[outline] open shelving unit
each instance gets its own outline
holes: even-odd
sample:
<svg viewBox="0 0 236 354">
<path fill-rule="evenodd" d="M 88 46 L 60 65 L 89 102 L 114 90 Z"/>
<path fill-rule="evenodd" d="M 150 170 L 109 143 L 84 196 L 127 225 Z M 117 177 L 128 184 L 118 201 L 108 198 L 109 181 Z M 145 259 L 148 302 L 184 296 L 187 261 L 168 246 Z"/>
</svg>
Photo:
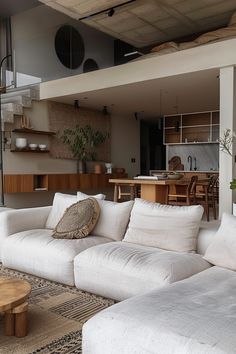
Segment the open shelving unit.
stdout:
<svg viewBox="0 0 236 354">
<path fill-rule="evenodd" d="M 205 112 L 198 112 L 181 114 L 171 115 L 164 116 L 164 132 L 163 137 L 165 145 L 178 144 L 209 144 L 211 143 L 218 144 L 219 134 L 219 111 L 209 111 Z"/>
<path fill-rule="evenodd" d="M 25 128 L 19 128 L 11 130 L 11 133 L 18 134 L 22 134 L 27 135 L 25 134 L 32 135 L 42 135 L 51 137 L 52 136 L 56 135 L 56 132 L 48 131 L 44 131 L 31 129 Z M 40 149 L 38 148 L 34 149 L 30 149 L 29 147 L 21 149 L 17 148 L 14 146 L 15 147 L 11 147 L 10 151 L 16 153 L 14 152 L 21 153 L 48 153 L 50 152 L 49 149 Z"/>
</svg>

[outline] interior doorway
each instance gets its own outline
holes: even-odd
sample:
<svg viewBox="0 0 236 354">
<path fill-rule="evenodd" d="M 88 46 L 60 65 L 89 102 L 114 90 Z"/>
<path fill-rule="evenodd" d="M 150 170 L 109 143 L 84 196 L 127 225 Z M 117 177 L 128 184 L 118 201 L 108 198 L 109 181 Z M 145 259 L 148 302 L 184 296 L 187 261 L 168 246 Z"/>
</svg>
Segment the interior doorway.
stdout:
<svg viewBox="0 0 236 354">
<path fill-rule="evenodd" d="M 158 170 L 165 170 L 166 160 L 166 149 L 164 144 L 163 146 L 163 118 L 159 118 L 151 121 L 145 120 L 141 120 L 140 125 L 140 162 L 141 166 L 140 167 L 141 175 L 149 175 L 149 170 L 153 169 Z"/>
</svg>

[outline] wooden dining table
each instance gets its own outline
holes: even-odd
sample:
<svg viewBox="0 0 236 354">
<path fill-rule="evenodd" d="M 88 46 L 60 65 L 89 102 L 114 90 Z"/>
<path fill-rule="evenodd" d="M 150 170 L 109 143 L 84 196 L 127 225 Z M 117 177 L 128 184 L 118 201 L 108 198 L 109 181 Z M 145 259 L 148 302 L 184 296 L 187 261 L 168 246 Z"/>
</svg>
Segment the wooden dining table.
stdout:
<svg viewBox="0 0 236 354">
<path fill-rule="evenodd" d="M 141 198 L 146 200 L 160 203 L 165 205 L 168 191 L 168 186 L 187 186 L 191 179 L 180 178 L 182 179 L 165 179 L 161 180 L 153 179 L 138 179 L 122 178 L 120 179 L 109 179 L 109 182 L 114 184 L 114 201 L 118 202 L 118 189 L 119 185 L 125 185 L 130 186 L 134 185 L 140 186 L 141 190 Z M 205 179 L 199 179 L 197 184 L 206 187 L 208 180 L 206 177 Z M 134 194 L 131 198 L 132 199 L 134 198 Z"/>
</svg>

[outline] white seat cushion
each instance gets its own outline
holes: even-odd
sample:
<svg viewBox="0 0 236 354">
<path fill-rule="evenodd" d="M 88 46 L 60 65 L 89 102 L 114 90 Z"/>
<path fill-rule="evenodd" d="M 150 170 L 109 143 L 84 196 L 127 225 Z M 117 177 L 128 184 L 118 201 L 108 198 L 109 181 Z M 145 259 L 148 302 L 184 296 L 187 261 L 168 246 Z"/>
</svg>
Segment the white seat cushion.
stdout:
<svg viewBox="0 0 236 354">
<path fill-rule="evenodd" d="M 236 326 L 235 296 L 236 292 L 236 272 L 216 267 L 212 267 L 190 278 L 144 295 L 132 298 L 102 311 L 90 319 L 83 327 L 83 354 L 193 354 L 235 354 L 236 342 L 235 330 Z"/>
<path fill-rule="evenodd" d="M 44 229 L 35 229 L 32 230 L 20 232 L 9 237 L 5 240 L 2 251 L 2 261 L 4 266 L 31 274 L 69 285 L 74 285 L 74 258 L 77 254 L 90 247 L 110 241 L 109 239 L 98 236 L 89 236 L 85 238 L 77 240 L 55 239 L 52 236 L 52 230 Z"/>
<path fill-rule="evenodd" d="M 75 269 L 75 284 L 78 288 L 107 297 L 118 300 L 122 300 L 132 296 L 152 290 L 152 289 L 166 285 L 188 277 L 209 267 L 209 263 L 204 260 L 200 255 L 196 254 L 173 252 L 150 247 L 122 242 L 113 242 L 108 244 L 95 247 L 87 250 L 77 256 L 74 261 Z"/>
</svg>

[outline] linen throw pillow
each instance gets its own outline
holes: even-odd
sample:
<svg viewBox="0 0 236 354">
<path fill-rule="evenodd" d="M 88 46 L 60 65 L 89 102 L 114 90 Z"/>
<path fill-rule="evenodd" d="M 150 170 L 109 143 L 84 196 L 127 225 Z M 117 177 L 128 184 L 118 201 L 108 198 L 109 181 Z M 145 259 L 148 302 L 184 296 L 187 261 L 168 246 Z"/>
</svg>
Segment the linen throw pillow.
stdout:
<svg viewBox="0 0 236 354">
<path fill-rule="evenodd" d="M 74 239 L 78 239 L 83 238 L 89 235 L 89 234 L 93 229 L 99 217 L 99 213 L 100 209 L 98 202 L 95 198 L 89 198 L 78 202 L 74 204 L 67 208 L 61 219 L 53 231 L 52 236 L 55 238 Z"/>
<path fill-rule="evenodd" d="M 203 214 L 203 207 L 199 205 L 189 206 L 174 206 L 164 205 L 139 199 L 136 199 L 131 213 L 130 222 L 123 241 L 150 246 L 173 251 L 186 252 L 192 252 L 196 251 L 197 241 L 197 237 L 201 219 Z"/>
<path fill-rule="evenodd" d="M 123 238 L 129 221 L 130 215 L 131 210 L 134 202 L 132 201 L 123 202 L 119 203 L 110 201 L 102 200 L 98 200 L 100 208 L 100 216 L 98 221 L 93 231 L 93 235 L 105 237 L 112 239 L 116 241 L 121 241 Z"/>
<path fill-rule="evenodd" d="M 214 237 L 212 241 L 206 250 L 206 252 L 203 258 L 212 264 L 218 266 L 230 269 L 236 271 L 236 217 L 230 214 L 223 213 L 220 227 Z"/>
</svg>

